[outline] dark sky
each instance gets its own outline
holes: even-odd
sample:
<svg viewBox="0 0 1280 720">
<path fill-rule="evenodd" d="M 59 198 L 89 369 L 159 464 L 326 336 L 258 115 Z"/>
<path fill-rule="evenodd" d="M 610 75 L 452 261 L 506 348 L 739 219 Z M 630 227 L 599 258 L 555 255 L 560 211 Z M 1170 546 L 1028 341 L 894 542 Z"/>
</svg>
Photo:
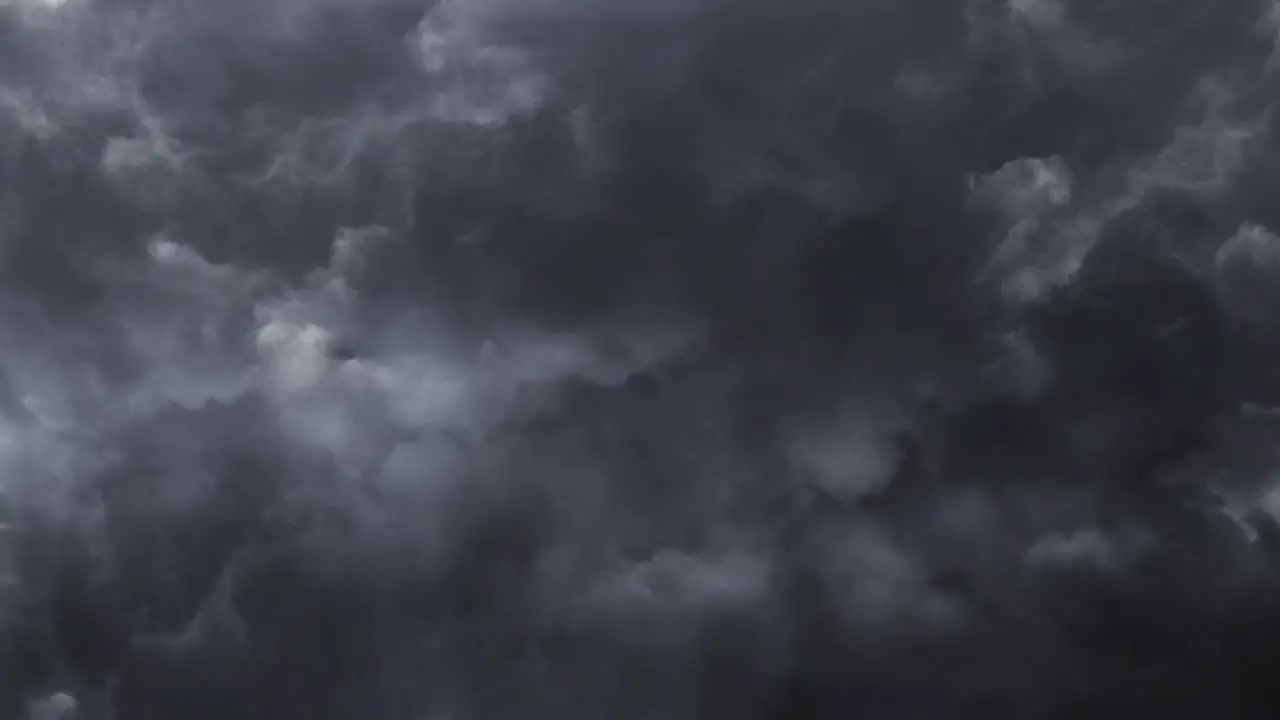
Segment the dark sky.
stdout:
<svg viewBox="0 0 1280 720">
<path fill-rule="evenodd" d="M 1280 702 L 1280 242 L 1280 144 L 1273 104 L 1280 95 L 1280 4 L 1269 0 L 21 0 L 0 3 L 0 720 L 819 720 L 1276 718 Z"/>
</svg>

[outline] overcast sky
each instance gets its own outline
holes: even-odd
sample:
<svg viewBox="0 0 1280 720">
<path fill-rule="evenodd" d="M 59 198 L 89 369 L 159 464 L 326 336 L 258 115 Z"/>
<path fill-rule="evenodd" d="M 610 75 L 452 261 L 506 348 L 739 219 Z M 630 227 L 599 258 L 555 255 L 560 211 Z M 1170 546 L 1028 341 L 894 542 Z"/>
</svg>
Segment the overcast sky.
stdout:
<svg viewBox="0 0 1280 720">
<path fill-rule="evenodd" d="M 1280 650 L 1280 229 L 1280 146 L 1272 104 L 1280 95 L 1280 4 L 1260 0 L 0 0 L 0 716 L 44 720 L 836 720 L 1274 717 Z"/>
</svg>

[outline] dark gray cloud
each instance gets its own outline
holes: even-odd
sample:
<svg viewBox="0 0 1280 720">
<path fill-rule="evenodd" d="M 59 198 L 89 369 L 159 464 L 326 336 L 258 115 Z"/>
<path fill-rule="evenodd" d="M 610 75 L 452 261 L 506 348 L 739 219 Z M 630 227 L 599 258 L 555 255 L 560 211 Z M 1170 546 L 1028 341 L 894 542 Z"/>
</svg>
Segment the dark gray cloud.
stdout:
<svg viewBox="0 0 1280 720">
<path fill-rule="evenodd" d="M 1271 2 L 1010 0 L 586 2 L 582 0 L 293 0 L 207 3 L 184 0 L 0 0 L 0 717 L 102 720 L 500 718 L 1268 717 L 1274 709 L 1280 506 L 1274 480 L 1280 339 L 1271 315 L 1280 246 L 1274 201 L 1277 11 Z"/>
</svg>

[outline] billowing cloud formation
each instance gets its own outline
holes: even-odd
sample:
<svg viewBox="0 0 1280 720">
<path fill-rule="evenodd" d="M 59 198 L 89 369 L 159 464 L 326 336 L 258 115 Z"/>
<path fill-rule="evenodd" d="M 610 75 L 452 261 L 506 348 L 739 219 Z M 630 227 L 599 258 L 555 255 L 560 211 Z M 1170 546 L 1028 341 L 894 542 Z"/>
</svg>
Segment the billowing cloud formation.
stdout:
<svg viewBox="0 0 1280 720">
<path fill-rule="evenodd" d="M 661 0 L 276 0 L 0 0 L 0 717 L 99 720 L 502 718 L 1270 717 L 1279 622 L 1280 490 L 1277 485 L 1280 217 L 1276 210 L 1277 11 L 1274 2 L 1011 0 Z"/>
</svg>

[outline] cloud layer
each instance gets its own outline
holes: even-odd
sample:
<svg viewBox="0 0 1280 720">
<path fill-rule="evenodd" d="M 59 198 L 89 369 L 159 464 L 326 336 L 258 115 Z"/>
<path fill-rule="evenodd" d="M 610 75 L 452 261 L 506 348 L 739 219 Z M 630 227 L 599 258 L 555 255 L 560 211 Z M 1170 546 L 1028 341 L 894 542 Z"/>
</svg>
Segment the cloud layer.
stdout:
<svg viewBox="0 0 1280 720">
<path fill-rule="evenodd" d="M 1275 188 L 1278 13 L 1273 2 L 1009 0 L 803 1 L 368 0 L 0 0 L 0 716 L 99 720 L 559 718 L 1270 717 L 1280 601 L 1280 487 L 1275 484 L 1280 328 L 1272 318 L 1280 260 Z"/>
</svg>

